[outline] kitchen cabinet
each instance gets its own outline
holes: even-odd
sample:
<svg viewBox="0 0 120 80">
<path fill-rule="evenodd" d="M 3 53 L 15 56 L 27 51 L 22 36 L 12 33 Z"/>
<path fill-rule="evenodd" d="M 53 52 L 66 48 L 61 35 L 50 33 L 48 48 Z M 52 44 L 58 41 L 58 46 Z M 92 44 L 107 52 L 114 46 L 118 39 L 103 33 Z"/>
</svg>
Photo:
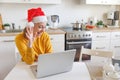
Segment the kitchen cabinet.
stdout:
<svg viewBox="0 0 120 80">
<path fill-rule="evenodd" d="M 109 32 L 93 32 L 92 43 L 92 49 L 99 50 L 103 50 L 112 51 L 114 54 L 114 56 L 120 56 L 120 31 L 111 31 Z"/>
<path fill-rule="evenodd" d="M 61 2 L 61 0 L 0 0 L 0 3 L 27 3 L 40 4 L 60 4 Z"/>
<path fill-rule="evenodd" d="M 89 4 L 102 5 L 120 5 L 120 1 L 118 0 L 81 0 L 81 3 Z"/>
<path fill-rule="evenodd" d="M 107 51 L 109 50 L 110 40 L 110 32 L 93 32 L 92 43 L 92 49 L 98 50 L 102 50 Z"/>
<path fill-rule="evenodd" d="M 111 32 L 111 39 L 110 46 L 110 50 L 113 51 L 115 57 L 116 56 L 120 56 L 120 32 L 118 31 L 116 32 Z"/>
<path fill-rule="evenodd" d="M 64 46 L 65 42 L 65 35 L 63 34 L 53 34 L 51 35 L 50 36 L 51 41 L 53 48 L 54 53 L 55 52 L 64 51 L 65 49 L 65 44 Z"/>
<path fill-rule="evenodd" d="M 15 65 L 16 64 L 15 53 L 15 49 L 14 38 L 16 37 L 12 36 L 0 36 L 0 65 L 1 63 L 0 68 L 0 80 L 3 80 L 6 75 L 10 72 Z"/>
</svg>

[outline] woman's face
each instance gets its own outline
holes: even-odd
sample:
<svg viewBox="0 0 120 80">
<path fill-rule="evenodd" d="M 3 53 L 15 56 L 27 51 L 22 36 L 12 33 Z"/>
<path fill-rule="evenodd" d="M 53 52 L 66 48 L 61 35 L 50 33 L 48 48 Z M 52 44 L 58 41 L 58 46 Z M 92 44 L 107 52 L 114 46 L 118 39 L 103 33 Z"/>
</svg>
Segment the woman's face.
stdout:
<svg viewBox="0 0 120 80">
<path fill-rule="evenodd" d="M 38 35 L 45 31 L 46 26 L 46 22 L 40 22 L 38 23 L 34 23 L 34 33 L 38 33 L 36 34 Z"/>
</svg>

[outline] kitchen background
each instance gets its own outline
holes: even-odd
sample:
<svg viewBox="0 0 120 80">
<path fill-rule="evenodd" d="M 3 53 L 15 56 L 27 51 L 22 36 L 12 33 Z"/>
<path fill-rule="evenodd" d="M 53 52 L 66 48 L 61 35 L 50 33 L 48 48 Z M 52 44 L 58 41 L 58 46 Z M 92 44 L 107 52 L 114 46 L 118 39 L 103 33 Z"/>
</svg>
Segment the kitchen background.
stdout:
<svg viewBox="0 0 120 80">
<path fill-rule="evenodd" d="M 25 27 L 27 15 L 27 10 L 30 8 L 38 7 L 42 7 L 45 12 L 47 16 L 53 15 L 54 14 L 59 15 L 60 19 L 60 23 L 58 27 L 69 26 L 73 26 L 70 24 L 77 21 L 75 20 L 81 21 L 83 18 L 84 22 L 87 22 L 89 18 L 94 18 L 98 20 L 102 20 L 104 19 L 105 21 L 105 18 L 103 18 L 106 13 L 113 10 L 118 10 L 119 8 L 118 6 L 98 5 L 88 5 L 82 4 L 81 5 L 80 0 L 62 0 L 62 4 L 53 5 L 47 4 L 43 5 L 43 4 L 15 4 L 10 3 L 12 4 L 0 4 L 0 12 L 2 16 L 3 22 L 4 23 L 15 23 L 15 28 L 19 28 L 17 27 L 20 26 L 23 28 Z"/>
</svg>

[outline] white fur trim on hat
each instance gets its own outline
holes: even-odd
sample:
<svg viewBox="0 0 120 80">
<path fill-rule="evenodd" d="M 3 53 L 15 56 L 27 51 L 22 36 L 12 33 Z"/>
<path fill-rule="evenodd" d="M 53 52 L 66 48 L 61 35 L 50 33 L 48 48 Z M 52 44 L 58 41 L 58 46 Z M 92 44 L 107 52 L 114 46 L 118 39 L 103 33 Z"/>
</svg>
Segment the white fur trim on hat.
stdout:
<svg viewBox="0 0 120 80">
<path fill-rule="evenodd" d="M 34 27 L 34 23 L 32 22 L 28 22 L 27 25 L 29 27 Z"/>
<path fill-rule="evenodd" d="M 34 17 L 32 21 L 34 23 L 43 22 L 47 22 L 47 17 L 45 16 L 36 16 L 38 17 Z"/>
</svg>

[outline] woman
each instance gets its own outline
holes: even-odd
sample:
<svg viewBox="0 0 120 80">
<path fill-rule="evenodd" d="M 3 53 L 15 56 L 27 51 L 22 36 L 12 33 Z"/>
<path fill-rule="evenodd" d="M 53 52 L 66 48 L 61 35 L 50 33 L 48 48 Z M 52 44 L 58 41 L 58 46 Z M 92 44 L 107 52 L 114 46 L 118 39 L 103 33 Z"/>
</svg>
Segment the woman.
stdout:
<svg viewBox="0 0 120 80">
<path fill-rule="evenodd" d="M 18 34 L 15 39 L 15 42 L 17 47 L 19 51 L 21 56 L 22 56 L 22 61 L 26 62 L 27 64 L 31 64 L 38 60 L 38 55 L 47 53 L 51 53 L 52 51 L 52 46 L 51 44 L 49 35 L 45 32 L 45 30 L 47 19 L 44 13 L 41 9 L 42 8 L 37 8 L 36 10 L 35 8 L 33 9 L 28 10 L 28 19 L 29 25 L 24 29 L 23 33 Z M 34 25 L 31 25 L 31 23 L 34 23 Z"/>
</svg>

